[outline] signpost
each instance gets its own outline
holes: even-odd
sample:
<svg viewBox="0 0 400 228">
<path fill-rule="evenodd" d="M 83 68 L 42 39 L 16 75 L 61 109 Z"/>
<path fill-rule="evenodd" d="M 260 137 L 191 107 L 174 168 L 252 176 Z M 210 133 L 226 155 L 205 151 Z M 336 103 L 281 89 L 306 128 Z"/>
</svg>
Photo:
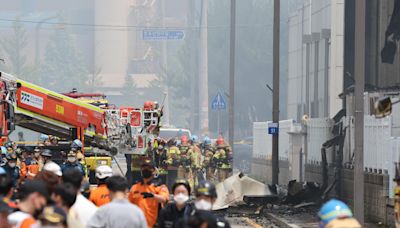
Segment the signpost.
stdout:
<svg viewBox="0 0 400 228">
<path fill-rule="evenodd" d="M 211 103 L 211 107 L 213 111 L 214 110 L 218 111 L 217 121 L 218 129 L 218 134 L 220 134 L 220 110 L 226 110 L 227 106 L 227 105 L 224 98 L 220 92 L 218 92 L 216 96 L 214 98 Z"/>
<path fill-rule="evenodd" d="M 278 123 L 275 123 L 271 122 L 269 123 L 268 124 L 268 134 L 274 135 L 278 135 L 279 133 L 279 127 Z"/>
<path fill-rule="evenodd" d="M 166 40 L 183 40 L 185 36 L 185 34 L 183 30 L 169 30 L 161 29 L 158 29 L 154 30 L 143 30 L 142 35 L 143 40 L 147 41 Z"/>
</svg>

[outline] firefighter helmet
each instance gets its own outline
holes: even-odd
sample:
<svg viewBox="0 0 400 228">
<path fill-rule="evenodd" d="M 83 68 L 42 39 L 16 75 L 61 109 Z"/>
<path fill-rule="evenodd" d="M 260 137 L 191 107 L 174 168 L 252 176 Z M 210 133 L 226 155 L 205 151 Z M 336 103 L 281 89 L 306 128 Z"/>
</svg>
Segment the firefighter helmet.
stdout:
<svg viewBox="0 0 400 228">
<path fill-rule="evenodd" d="M 220 145 L 224 145 L 225 143 L 224 138 L 221 136 L 219 136 L 216 141 L 216 144 L 220 146 Z"/>
<path fill-rule="evenodd" d="M 182 135 L 180 139 L 181 140 L 181 144 L 187 144 L 188 142 L 188 137 L 186 135 Z"/>
<path fill-rule="evenodd" d="M 205 139 L 203 141 L 205 145 L 211 145 L 211 139 L 207 136 L 203 138 Z"/>
<path fill-rule="evenodd" d="M 331 199 L 323 205 L 318 213 L 318 215 L 321 221 L 324 225 L 326 225 L 333 220 L 337 218 L 349 218 L 353 217 L 353 215 L 349 207 L 343 202 L 335 199 Z"/>
<path fill-rule="evenodd" d="M 150 101 L 145 101 L 144 104 L 144 110 L 150 110 L 154 109 L 154 102 Z"/>
<path fill-rule="evenodd" d="M 208 181 L 202 181 L 197 185 L 196 190 L 196 195 L 197 197 L 202 196 L 208 196 L 213 198 L 217 198 L 217 193 L 215 185 L 212 182 Z"/>
<path fill-rule="evenodd" d="M 78 139 L 76 139 L 72 142 L 71 147 L 72 148 L 77 149 L 81 149 L 83 146 L 82 142 Z"/>
</svg>

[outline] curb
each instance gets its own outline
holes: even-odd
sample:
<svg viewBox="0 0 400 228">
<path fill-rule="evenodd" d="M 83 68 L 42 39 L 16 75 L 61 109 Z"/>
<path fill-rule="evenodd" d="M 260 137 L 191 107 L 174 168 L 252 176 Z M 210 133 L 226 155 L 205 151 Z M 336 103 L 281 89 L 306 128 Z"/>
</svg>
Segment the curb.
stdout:
<svg viewBox="0 0 400 228">
<path fill-rule="evenodd" d="M 295 224 L 290 223 L 285 219 L 278 217 L 277 216 L 270 213 L 267 213 L 265 216 L 269 219 L 273 221 L 274 223 L 278 223 L 276 224 L 280 226 L 278 227 L 289 228 L 301 228 L 301 227 Z"/>
</svg>

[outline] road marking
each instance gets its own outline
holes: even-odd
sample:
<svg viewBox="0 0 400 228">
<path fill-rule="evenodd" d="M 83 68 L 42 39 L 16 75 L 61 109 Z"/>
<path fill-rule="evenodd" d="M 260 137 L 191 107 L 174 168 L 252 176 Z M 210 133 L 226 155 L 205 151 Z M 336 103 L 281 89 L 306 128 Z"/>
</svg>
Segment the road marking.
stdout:
<svg viewBox="0 0 400 228">
<path fill-rule="evenodd" d="M 264 227 L 260 225 L 251 219 L 249 218 L 244 218 L 245 221 L 250 225 L 255 228 L 261 228 Z"/>
</svg>

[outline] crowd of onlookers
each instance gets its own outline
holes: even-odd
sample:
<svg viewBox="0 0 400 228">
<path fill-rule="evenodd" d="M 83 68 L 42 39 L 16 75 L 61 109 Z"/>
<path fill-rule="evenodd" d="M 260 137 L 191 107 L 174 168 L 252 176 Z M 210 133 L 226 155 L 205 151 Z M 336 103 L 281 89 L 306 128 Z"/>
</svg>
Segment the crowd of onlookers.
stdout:
<svg viewBox="0 0 400 228">
<path fill-rule="evenodd" d="M 186 179 L 177 178 L 170 189 L 157 178 L 157 164 L 152 160 L 143 160 L 140 166 L 141 178 L 133 186 L 129 186 L 125 177 L 114 175 L 110 166 L 101 165 L 96 168 L 95 177 L 97 184 L 90 188 L 87 179 L 87 172 L 82 164 L 82 143 L 76 139 L 71 146 L 71 150 L 65 154 L 65 161 L 60 165 L 53 160 L 53 152 L 48 149 L 43 149 L 43 144 L 35 148 L 23 147 L 17 148 L 16 144 L 11 142 L 6 143 L 1 149 L 2 153 L 0 168 L 0 227 L 19 227 L 24 228 L 47 227 L 69 227 L 73 228 L 88 227 L 143 227 L 180 228 L 199 227 L 203 228 L 224 227 L 230 227 L 229 223 L 222 217 L 216 216 L 212 211 L 213 205 L 218 197 L 216 187 L 212 181 L 200 180 L 195 184 L 191 183 Z M 349 227 L 354 228 L 361 227 L 352 216 L 352 212 L 342 201 L 332 200 L 323 205 L 318 215 L 320 222 L 320 227 Z M 46 143 L 57 143 L 55 139 L 47 139 Z"/>
</svg>

